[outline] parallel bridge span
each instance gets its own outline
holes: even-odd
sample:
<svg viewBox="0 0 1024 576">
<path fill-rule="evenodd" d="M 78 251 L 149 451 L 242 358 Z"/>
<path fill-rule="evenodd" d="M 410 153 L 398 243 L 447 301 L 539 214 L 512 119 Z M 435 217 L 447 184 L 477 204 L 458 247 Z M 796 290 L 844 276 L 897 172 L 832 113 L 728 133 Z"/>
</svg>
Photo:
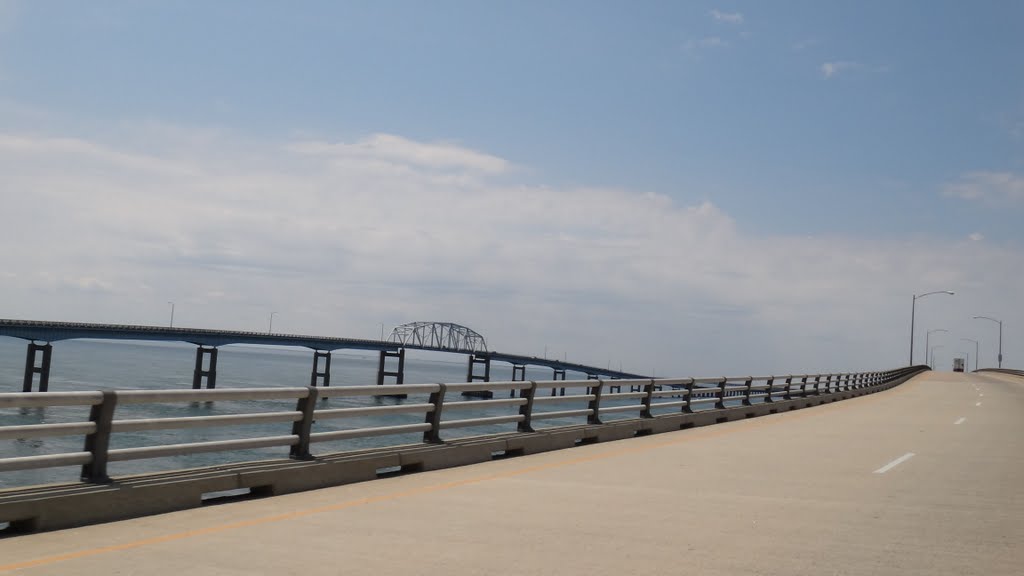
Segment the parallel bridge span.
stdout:
<svg viewBox="0 0 1024 576">
<path fill-rule="evenodd" d="M 216 384 L 217 347 L 231 344 L 249 344 L 308 348 L 314 351 L 311 385 L 330 386 L 331 351 L 340 350 L 362 350 L 380 352 L 377 385 L 388 383 L 404 384 L 404 356 L 407 349 L 468 355 L 467 382 L 490 381 L 490 365 L 493 360 L 513 364 L 513 380 L 525 380 L 525 366 L 541 366 L 553 369 L 553 378 L 564 380 L 567 371 L 579 372 L 594 378 L 630 379 L 646 377 L 638 374 L 545 358 L 488 351 L 483 336 L 467 327 L 444 322 L 416 322 L 396 327 L 387 340 L 382 340 L 192 328 L 0 319 L 0 335 L 29 340 L 25 369 L 23 391 L 29 392 L 34 389 L 37 374 L 39 391 L 47 391 L 52 342 L 73 339 L 89 339 L 184 342 L 198 346 L 192 388 L 214 388 Z"/>
</svg>

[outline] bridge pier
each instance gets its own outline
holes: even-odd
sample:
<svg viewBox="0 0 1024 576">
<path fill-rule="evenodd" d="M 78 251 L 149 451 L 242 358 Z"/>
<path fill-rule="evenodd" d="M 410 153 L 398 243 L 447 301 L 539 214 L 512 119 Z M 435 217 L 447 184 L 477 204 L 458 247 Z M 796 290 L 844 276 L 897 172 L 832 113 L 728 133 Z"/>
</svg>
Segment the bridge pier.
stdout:
<svg viewBox="0 0 1024 576">
<path fill-rule="evenodd" d="M 23 387 L 23 392 L 32 392 L 35 378 L 35 374 L 39 374 L 39 392 L 44 392 L 48 391 L 48 381 L 50 372 L 52 352 L 52 345 L 48 342 L 43 345 L 38 344 L 33 340 L 28 344 L 27 351 Z M 42 352 L 41 363 L 37 366 L 36 362 L 37 356 L 40 351 Z"/>
<path fill-rule="evenodd" d="M 399 385 L 404 384 L 404 369 L 405 349 L 401 348 L 396 351 L 382 350 L 380 352 L 378 373 L 377 380 L 377 385 L 385 385 L 385 377 L 395 377 L 395 383 Z M 392 371 L 386 370 L 388 358 L 397 358 L 397 370 Z M 407 394 L 395 394 L 386 396 L 397 398 L 407 398 Z"/>
<path fill-rule="evenodd" d="M 522 365 L 512 364 L 512 382 L 521 381 L 525 381 L 526 365 Z M 510 398 L 514 398 L 517 392 L 513 389 L 514 390 L 510 390 Z"/>
<path fill-rule="evenodd" d="M 469 356 L 467 371 L 467 382 L 481 381 L 486 382 L 490 382 L 490 369 L 491 363 L 489 355 L 478 356 L 476 353 Z M 485 398 L 489 399 L 493 397 L 493 392 L 488 390 L 483 390 L 479 391 L 468 391 L 462 392 L 462 396 L 469 397 Z M 476 365 L 483 365 L 483 374 L 476 374 Z"/>
<path fill-rule="evenodd" d="M 201 389 L 204 377 L 206 380 L 206 389 L 214 389 L 216 385 L 217 361 L 218 349 L 214 346 L 209 346 L 199 345 L 197 349 L 192 389 Z M 206 356 L 209 356 L 208 367 L 204 368 L 206 364 Z"/>
<path fill-rule="evenodd" d="M 319 384 L 325 387 L 329 387 L 330 383 L 330 377 L 331 359 L 332 355 L 331 351 L 324 351 L 314 350 L 314 355 L 312 372 L 310 385 L 315 387 Z M 321 361 L 323 358 L 323 370 L 320 369 Z"/>
<path fill-rule="evenodd" d="M 562 369 L 554 368 L 552 380 L 566 380 L 566 370 Z M 553 387 L 552 390 L 551 396 L 556 396 L 558 389 Z M 561 396 L 565 396 L 565 389 L 563 386 L 561 389 Z"/>
</svg>

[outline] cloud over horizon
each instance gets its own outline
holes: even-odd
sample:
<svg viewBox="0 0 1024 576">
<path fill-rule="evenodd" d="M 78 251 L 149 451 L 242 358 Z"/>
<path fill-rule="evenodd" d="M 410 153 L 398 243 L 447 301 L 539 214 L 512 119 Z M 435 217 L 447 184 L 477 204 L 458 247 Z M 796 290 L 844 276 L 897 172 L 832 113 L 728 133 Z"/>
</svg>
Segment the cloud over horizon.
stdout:
<svg viewBox="0 0 1024 576">
<path fill-rule="evenodd" d="M 199 327 L 258 329 L 272 308 L 282 332 L 372 337 L 378 326 L 432 318 L 460 322 L 480 331 L 500 350 L 533 355 L 547 345 L 580 362 L 622 361 L 625 370 L 681 374 L 746 370 L 812 370 L 884 368 L 901 362 L 905 327 L 902 295 L 935 287 L 977 292 L 989 303 L 1000 298 L 998 287 L 1021 280 L 1024 258 L 1012 250 L 988 243 L 929 239 L 873 240 L 793 234 L 750 235 L 712 201 L 681 205 L 659 193 L 595 187 L 553 187 L 529 181 L 509 182 L 511 161 L 450 143 L 419 142 L 394 134 L 373 134 L 349 142 L 306 139 L 259 143 L 224 134 L 142 127 L 141 145 L 64 135 L 0 134 L 0 167 L 7 180 L 0 193 L 6 212 L 0 316 L 146 324 L 161 323 L 169 300 L 177 301 L 178 323 Z"/>
<path fill-rule="evenodd" d="M 1009 172 L 983 171 L 977 171 L 964 174 L 956 181 L 946 184 L 943 189 L 943 194 L 948 197 L 954 197 L 966 200 L 994 202 L 1008 202 L 1012 203 L 1024 201 L 1024 176 Z"/>
</svg>

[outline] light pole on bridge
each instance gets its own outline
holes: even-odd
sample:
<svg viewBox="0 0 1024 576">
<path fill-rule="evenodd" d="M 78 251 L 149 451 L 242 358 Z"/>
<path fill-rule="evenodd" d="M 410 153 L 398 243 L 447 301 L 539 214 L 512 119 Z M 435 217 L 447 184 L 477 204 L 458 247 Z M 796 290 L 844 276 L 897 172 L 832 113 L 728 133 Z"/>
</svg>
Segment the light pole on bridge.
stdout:
<svg viewBox="0 0 1024 576">
<path fill-rule="evenodd" d="M 998 355 L 997 359 L 998 363 L 998 368 L 1001 368 L 1002 358 L 1002 321 L 991 317 L 985 316 L 974 316 L 973 319 L 984 319 L 992 321 L 998 323 L 999 327 L 999 334 Z"/>
<path fill-rule="evenodd" d="M 272 328 L 273 318 L 277 313 L 276 311 L 270 313 L 268 325 L 268 334 L 272 334 Z"/>
<path fill-rule="evenodd" d="M 174 315 L 175 307 L 175 303 L 172 301 L 167 301 L 170 306 L 170 318 L 169 327 L 173 328 Z"/>
<path fill-rule="evenodd" d="M 939 332 L 944 332 L 948 333 L 948 330 L 944 329 L 934 329 L 926 332 L 926 349 L 929 349 L 930 334 L 932 333 Z M 934 368 L 933 366 L 929 363 L 929 367 Z"/>
<path fill-rule="evenodd" d="M 975 358 L 975 371 L 977 371 L 978 367 L 979 345 L 979 341 L 974 339 L 966 338 L 961 338 L 961 340 L 972 342 L 975 344 L 976 351 Z"/>
<path fill-rule="evenodd" d="M 943 294 L 954 295 L 954 291 L 934 291 L 918 295 L 917 294 L 913 295 L 912 307 L 910 349 L 910 366 L 913 366 L 914 336 L 914 326 L 915 318 L 916 300 L 934 294 Z"/>
</svg>

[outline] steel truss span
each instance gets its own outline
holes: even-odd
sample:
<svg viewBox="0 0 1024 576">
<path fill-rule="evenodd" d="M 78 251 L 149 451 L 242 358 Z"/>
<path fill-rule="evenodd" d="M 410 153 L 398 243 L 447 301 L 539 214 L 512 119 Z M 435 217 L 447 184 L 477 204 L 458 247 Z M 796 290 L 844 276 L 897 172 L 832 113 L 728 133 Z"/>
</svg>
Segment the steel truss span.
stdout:
<svg viewBox="0 0 1024 576">
<path fill-rule="evenodd" d="M 405 346 L 412 346 L 449 351 L 487 352 L 487 346 L 484 337 L 472 329 L 455 323 L 439 322 L 412 322 L 396 327 L 387 340 Z"/>
</svg>

